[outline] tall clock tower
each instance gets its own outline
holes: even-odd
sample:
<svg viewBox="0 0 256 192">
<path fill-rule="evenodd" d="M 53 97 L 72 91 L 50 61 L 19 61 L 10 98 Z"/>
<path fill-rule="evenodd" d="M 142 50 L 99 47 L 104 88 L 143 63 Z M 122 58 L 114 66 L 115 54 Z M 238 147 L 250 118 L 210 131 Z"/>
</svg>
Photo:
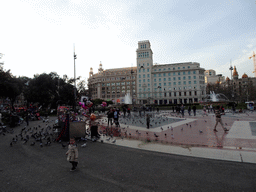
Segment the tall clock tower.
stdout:
<svg viewBox="0 0 256 192">
<path fill-rule="evenodd" d="M 153 103 L 152 92 L 153 89 L 151 73 L 153 65 L 153 54 L 149 40 L 144 40 L 146 41 L 139 41 L 138 44 L 138 49 L 136 50 L 137 54 L 137 103 L 140 104 Z"/>
</svg>

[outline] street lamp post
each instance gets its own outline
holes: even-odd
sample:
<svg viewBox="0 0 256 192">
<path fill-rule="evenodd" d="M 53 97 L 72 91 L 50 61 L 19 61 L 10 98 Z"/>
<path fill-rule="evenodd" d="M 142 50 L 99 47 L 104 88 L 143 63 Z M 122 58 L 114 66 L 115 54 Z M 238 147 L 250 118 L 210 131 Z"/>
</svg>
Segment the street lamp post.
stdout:
<svg viewBox="0 0 256 192">
<path fill-rule="evenodd" d="M 74 106 L 74 111 L 76 111 L 76 75 L 75 60 L 77 59 L 77 55 L 75 53 L 75 48 L 74 50 L 74 101 L 75 99 Z"/>
<path fill-rule="evenodd" d="M 231 72 L 231 79 L 232 91 L 231 90 L 232 94 L 231 92 L 232 99 L 232 101 L 234 97 L 233 86 L 233 79 L 232 72 L 233 68 L 231 64 L 229 69 Z"/>
</svg>

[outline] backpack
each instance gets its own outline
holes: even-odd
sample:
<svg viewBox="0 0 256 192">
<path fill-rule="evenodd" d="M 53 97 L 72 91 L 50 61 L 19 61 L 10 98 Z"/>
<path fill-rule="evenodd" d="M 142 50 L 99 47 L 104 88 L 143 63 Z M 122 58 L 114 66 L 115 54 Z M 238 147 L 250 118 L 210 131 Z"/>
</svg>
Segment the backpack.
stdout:
<svg viewBox="0 0 256 192">
<path fill-rule="evenodd" d="M 117 118 L 117 111 L 115 111 L 114 114 L 114 118 Z"/>
</svg>

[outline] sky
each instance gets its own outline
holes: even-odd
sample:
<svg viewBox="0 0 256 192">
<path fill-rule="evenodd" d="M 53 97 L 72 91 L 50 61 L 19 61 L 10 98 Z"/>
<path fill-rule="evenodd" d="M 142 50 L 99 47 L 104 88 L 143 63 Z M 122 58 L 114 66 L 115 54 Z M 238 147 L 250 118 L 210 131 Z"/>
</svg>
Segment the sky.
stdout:
<svg viewBox="0 0 256 192">
<path fill-rule="evenodd" d="M 153 54 L 153 63 L 164 64 L 187 62 L 198 62 L 203 69 L 215 69 L 217 74 L 230 77 L 230 63 L 237 68 L 240 77 L 245 73 L 250 77 L 254 77 L 253 59 L 248 59 L 256 49 L 256 0 L 160 0 L 37 0 L 13 0 L 0 2 L 0 53 L 4 54 L 0 62 L 4 62 L 4 70 L 10 69 L 14 76 L 26 76 L 32 78 L 36 74 L 55 72 L 61 76 L 66 75 L 70 78 L 74 78 L 74 49 L 77 56 L 75 63 L 76 69 L 76 77 L 80 76 L 84 80 L 88 79 L 91 66 L 96 74 L 101 61 L 104 69 L 136 66 L 136 50 L 138 46 L 138 41 L 149 40 Z"/>
</svg>

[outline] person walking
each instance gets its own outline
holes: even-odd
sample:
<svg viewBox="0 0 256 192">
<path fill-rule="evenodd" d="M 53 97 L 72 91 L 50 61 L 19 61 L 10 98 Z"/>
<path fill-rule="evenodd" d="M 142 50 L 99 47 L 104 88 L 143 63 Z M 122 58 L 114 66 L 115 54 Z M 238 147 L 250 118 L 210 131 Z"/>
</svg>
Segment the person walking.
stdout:
<svg viewBox="0 0 256 192">
<path fill-rule="evenodd" d="M 77 146 L 75 142 L 75 139 L 70 139 L 70 141 L 68 147 L 68 151 L 66 153 L 67 157 L 67 161 L 69 161 L 72 165 L 72 169 L 71 167 L 70 171 L 75 171 L 77 167 L 78 161 L 78 150 Z"/>
<path fill-rule="evenodd" d="M 28 127 L 29 124 L 29 114 L 26 115 L 26 121 Z"/>
<path fill-rule="evenodd" d="M 112 127 L 113 122 L 112 124 L 113 112 L 113 111 L 111 107 L 107 113 L 108 123 L 108 127 L 110 123 Z"/>
<path fill-rule="evenodd" d="M 194 116 L 196 116 L 196 106 L 194 104 L 192 108 L 193 110 Z"/>
<path fill-rule="evenodd" d="M 214 132 L 218 132 L 216 129 L 216 125 L 217 127 L 218 123 L 220 123 L 222 127 L 225 132 L 230 131 L 228 129 L 223 126 L 223 123 L 221 117 L 222 114 L 220 110 L 220 106 L 217 106 L 217 109 L 215 111 L 216 123 L 214 128 Z"/>
<path fill-rule="evenodd" d="M 191 116 L 191 106 L 189 104 L 188 111 L 189 116 Z"/>
<path fill-rule="evenodd" d="M 183 119 L 184 117 L 184 113 L 185 109 L 183 105 L 182 104 L 180 110 L 181 108 L 181 113 Z"/>
<path fill-rule="evenodd" d="M 125 119 L 126 111 L 126 107 L 123 107 L 123 116 Z"/>
<path fill-rule="evenodd" d="M 147 129 L 149 129 L 150 123 L 150 117 L 148 113 L 146 117 Z"/>
<path fill-rule="evenodd" d="M 118 128 L 119 126 L 119 120 L 118 122 L 119 116 L 119 111 L 116 109 L 114 109 L 113 118 L 114 116 L 114 123 L 115 123 Z"/>
<path fill-rule="evenodd" d="M 130 118 L 131 116 L 131 111 L 130 107 L 128 107 L 127 112 L 129 114 L 126 116 Z"/>
</svg>

